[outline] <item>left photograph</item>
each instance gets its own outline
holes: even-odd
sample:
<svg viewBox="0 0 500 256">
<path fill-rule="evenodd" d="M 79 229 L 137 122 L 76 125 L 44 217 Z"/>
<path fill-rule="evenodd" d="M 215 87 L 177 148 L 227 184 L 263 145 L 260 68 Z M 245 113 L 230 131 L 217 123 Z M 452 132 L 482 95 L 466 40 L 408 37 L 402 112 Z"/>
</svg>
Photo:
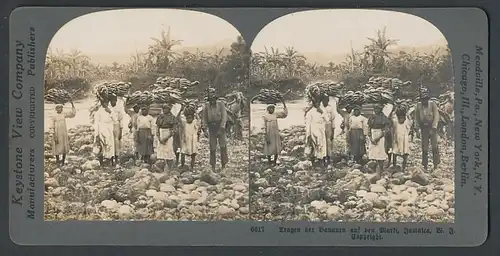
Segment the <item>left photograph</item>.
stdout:
<svg viewBox="0 0 500 256">
<path fill-rule="evenodd" d="M 44 219 L 48 221 L 81 220 L 161 220 L 182 221 L 240 220 L 248 219 L 249 208 L 248 177 L 248 163 L 249 105 L 247 99 L 250 50 L 236 28 L 222 18 L 196 11 L 157 9 L 131 9 L 98 12 L 85 15 L 70 21 L 57 32 L 50 43 L 46 58 L 44 85 L 45 155 L 44 168 L 45 172 Z"/>
</svg>

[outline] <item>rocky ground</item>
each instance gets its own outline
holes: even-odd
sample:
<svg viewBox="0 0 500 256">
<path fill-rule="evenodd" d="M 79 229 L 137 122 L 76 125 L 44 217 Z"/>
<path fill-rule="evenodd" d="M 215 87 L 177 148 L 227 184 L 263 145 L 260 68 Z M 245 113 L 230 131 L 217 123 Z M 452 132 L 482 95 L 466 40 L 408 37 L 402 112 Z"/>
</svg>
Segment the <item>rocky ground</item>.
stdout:
<svg viewBox="0 0 500 256">
<path fill-rule="evenodd" d="M 248 140 L 239 141 L 229 140 L 229 154 L 230 162 L 224 170 L 211 171 L 208 162 L 209 157 L 208 140 L 203 137 L 200 142 L 200 150 L 194 170 L 177 168 L 169 171 L 164 171 L 164 162 L 153 159 L 154 163 L 150 166 L 139 161 L 134 162 L 131 156 L 131 134 L 124 135 L 125 154 L 121 156 L 120 163 L 117 167 L 100 166 L 92 153 L 92 132 L 89 126 L 80 125 L 75 128 L 70 129 L 71 151 L 67 157 L 67 164 L 61 167 L 55 166 L 55 159 L 51 157 L 50 139 L 46 133 L 45 184 L 45 220 L 52 220 L 206 220 L 231 220 L 248 219 L 249 210 L 248 183 Z M 248 131 L 244 131 L 244 136 L 248 136 Z M 185 164 L 189 164 L 188 158 Z"/>
<path fill-rule="evenodd" d="M 369 162 L 363 166 L 346 161 L 341 153 L 336 158 L 333 166 L 326 169 L 319 167 L 312 167 L 303 154 L 305 137 L 305 129 L 299 125 L 282 131 L 283 141 L 283 151 L 278 166 L 271 167 L 261 154 L 263 146 L 263 133 L 253 134 L 250 140 L 250 200 L 251 218 L 257 220 L 297 220 L 320 221 L 330 220 L 345 221 L 394 222 L 454 222 L 454 149 L 453 142 L 441 140 L 440 145 L 442 163 L 436 171 L 425 171 L 420 167 L 421 155 L 420 142 L 417 138 L 411 146 L 411 154 L 407 170 L 403 173 L 399 166 L 386 169 L 382 178 L 373 185 L 368 180 L 375 166 L 375 162 Z M 337 136 L 335 144 L 336 148 L 345 149 L 345 136 Z"/>
</svg>

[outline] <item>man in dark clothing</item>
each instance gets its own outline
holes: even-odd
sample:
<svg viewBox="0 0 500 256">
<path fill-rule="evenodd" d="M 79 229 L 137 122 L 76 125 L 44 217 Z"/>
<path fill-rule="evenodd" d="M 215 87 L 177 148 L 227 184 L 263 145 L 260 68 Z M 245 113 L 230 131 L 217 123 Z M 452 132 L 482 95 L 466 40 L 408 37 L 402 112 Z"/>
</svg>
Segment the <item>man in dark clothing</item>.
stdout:
<svg viewBox="0 0 500 256">
<path fill-rule="evenodd" d="M 440 116 L 437 104 L 435 102 L 428 100 L 430 99 L 427 88 L 422 88 L 420 92 L 420 100 L 417 104 L 415 112 L 415 120 L 420 129 L 421 136 L 422 150 L 422 164 L 426 170 L 428 166 L 429 143 L 429 139 L 430 140 L 433 157 L 433 166 L 435 170 L 440 163 L 440 158 L 438 148 L 438 139 L 437 130 Z"/>
<path fill-rule="evenodd" d="M 208 90 L 207 101 L 203 109 L 202 116 L 202 128 L 205 134 L 208 135 L 209 140 L 210 152 L 210 164 L 215 172 L 216 162 L 216 154 L 217 144 L 219 144 L 221 157 L 221 165 L 223 170 L 228 162 L 227 146 L 226 139 L 226 133 L 225 129 L 227 121 L 227 112 L 225 104 L 221 101 L 217 100 L 216 93 L 215 89 L 211 88 Z"/>
</svg>

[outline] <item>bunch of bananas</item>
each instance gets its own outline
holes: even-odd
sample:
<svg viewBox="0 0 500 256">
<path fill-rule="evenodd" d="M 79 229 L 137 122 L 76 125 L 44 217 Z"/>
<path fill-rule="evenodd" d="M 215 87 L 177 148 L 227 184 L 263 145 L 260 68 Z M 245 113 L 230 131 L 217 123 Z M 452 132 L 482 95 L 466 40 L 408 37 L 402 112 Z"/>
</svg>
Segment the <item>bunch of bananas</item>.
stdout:
<svg viewBox="0 0 500 256">
<path fill-rule="evenodd" d="M 274 104 L 278 103 L 283 102 L 283 98 L 284 94 L 282 94 L 278 91 L 273 89 L 261 89 L 259 93 L 251 99 L 251 103 L 255 102 L 253 101 L 258 101 L 265 104 Z"/>
<path fill-rule="evenodd" d="M 131 83 L 129 82 L 111 82 L 107 81 L 109 82 L 103 82 L 96 85 L 93 90 L 94 94 L 96 95 L 98 99 L 103 100 L 107 100 L 112 96 L 122 97 L 126 96 L 129 92 L 130 91 Z"/>
<path fill-rule="evenodd" d="M 45 100 L 56 104 L 64 104 L 72 100 L 70 99 L 72 98 L 69 92 L 63 89 L 59 89 L 53 88 L 47 91 L 44 97 Z"/>
</svg>

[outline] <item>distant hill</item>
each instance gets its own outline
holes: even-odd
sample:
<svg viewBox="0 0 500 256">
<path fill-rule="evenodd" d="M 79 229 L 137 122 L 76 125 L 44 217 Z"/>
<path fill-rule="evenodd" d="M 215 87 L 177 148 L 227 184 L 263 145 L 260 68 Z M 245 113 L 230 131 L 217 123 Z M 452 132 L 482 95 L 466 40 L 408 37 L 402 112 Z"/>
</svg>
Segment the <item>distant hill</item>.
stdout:
<svg viewBox="0 0 500 256">
<path fill-rule="evenodd" d="M 339 54 L 333 54 L 314 52 L 310 52 L 306 53 L 300 53 L 307 58 L 308 62 L 312 63 L 316 63 L 320 65 L 326 65 L 330 62 L 337 64 L 339 64 L 345 61 L 348 54 L 351 53 Z M 426 46 L 413 47 L 407 46 L 401 46 L 395 47 L 390 50 L 393 54 L 398 54 L 401 50 L 409 53 L 413 52 L 417 52 L 423 54 L 428 54 L 433 53 L 437 50 L 439 50 L 438 53 L 444 53 L 446 47 L 446 43 L 438 44 Z"/>
</svg>

